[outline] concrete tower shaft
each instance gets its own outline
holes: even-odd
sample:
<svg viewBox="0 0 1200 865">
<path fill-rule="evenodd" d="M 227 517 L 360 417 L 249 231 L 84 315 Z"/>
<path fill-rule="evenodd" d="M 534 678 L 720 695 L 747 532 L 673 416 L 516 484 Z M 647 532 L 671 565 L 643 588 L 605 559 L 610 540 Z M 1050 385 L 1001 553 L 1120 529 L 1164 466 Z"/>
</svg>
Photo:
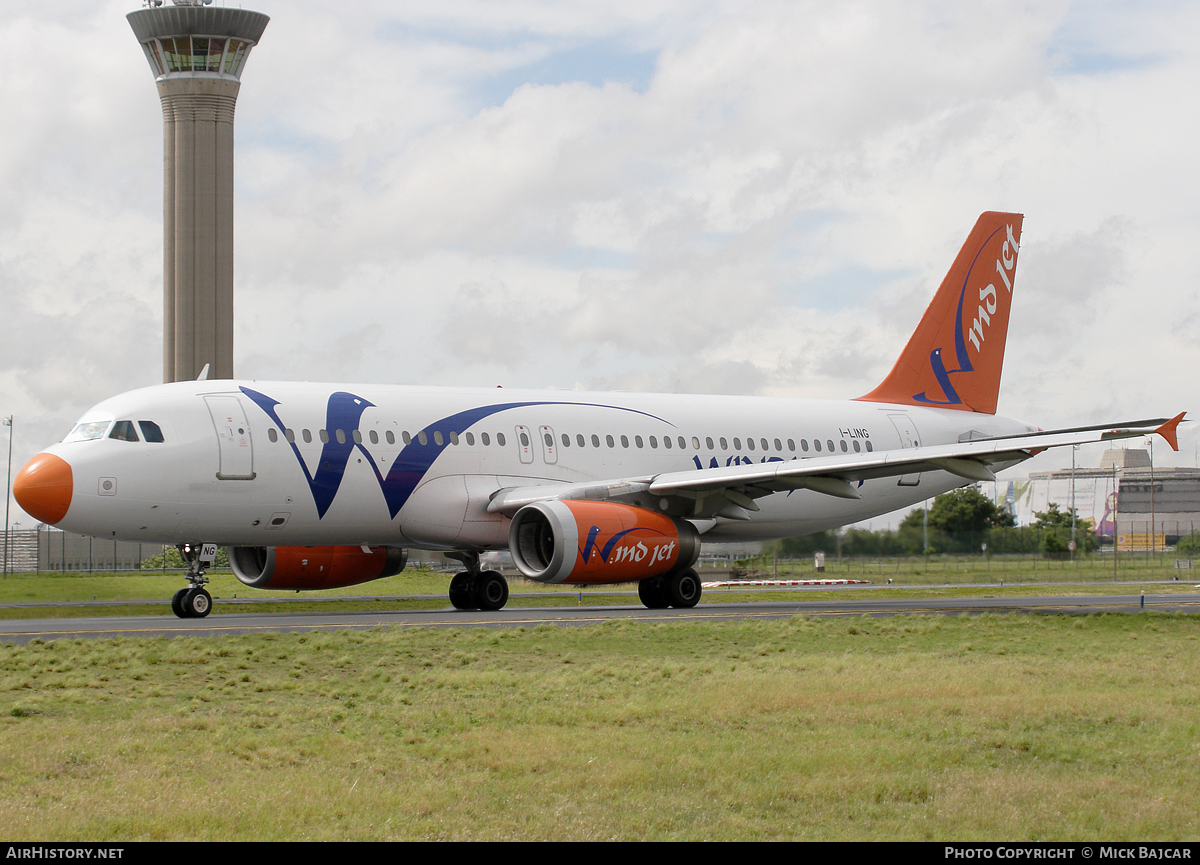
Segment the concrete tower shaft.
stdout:
<svg viewBox="0 0 1200 865">
<path fill-rule="evenodd" d="M 248 10 L 210 7 L 197 4 L 142 9 L 126 16 L 154 72 L 164 117 L 164 382 L 195 379 L 208 363 L 210 378 L 233 378 L 233 254 L 234 116 L 241 72 L 250 51 L 259 40 L 270 18 Z"/>
</svg>

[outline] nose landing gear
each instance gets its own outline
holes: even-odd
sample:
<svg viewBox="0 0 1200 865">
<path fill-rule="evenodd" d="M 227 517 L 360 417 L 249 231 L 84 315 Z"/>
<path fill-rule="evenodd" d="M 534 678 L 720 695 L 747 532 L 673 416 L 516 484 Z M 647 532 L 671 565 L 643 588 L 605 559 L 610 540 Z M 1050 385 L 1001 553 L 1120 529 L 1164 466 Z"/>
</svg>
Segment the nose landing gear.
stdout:
<svg viewBox="0 0 1200 865">
<path fill-rule="evenodd" d="M 181 544 L 178 548 L 188 567 L 187 577 L 190 587 L 177 591 L 171 601 L 172 610 L 178 618 L 205 618 L 211 610 L 212 598 L 204 587 L 209 581 L 204 575 L 216 556 L 216 544 Z"/>
</svg>

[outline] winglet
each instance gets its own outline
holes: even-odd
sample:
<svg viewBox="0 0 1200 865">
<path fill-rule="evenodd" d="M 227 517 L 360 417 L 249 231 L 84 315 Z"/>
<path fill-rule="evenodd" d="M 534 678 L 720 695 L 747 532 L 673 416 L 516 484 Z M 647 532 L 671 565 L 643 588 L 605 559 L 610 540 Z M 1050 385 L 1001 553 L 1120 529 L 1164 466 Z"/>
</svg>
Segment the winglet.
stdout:
<svg viewBox="0 0 1200 865">
<path fill-rule="evenodd" d="M 1182 412 L 1153 431 L 1162 436 L 1170 445 L 1175 452 L 1179 450 L 1177 439 L 1177 428 L 1187 412 Z"/>
</svg>

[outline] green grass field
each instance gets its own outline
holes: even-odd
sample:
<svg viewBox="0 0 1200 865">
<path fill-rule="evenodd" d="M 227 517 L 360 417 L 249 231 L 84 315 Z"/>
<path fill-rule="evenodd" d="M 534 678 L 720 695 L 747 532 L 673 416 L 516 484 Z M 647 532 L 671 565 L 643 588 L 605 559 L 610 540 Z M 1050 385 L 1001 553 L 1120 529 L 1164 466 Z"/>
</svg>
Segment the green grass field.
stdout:
<svg viewBox="0 0 1200 865">
<path fill-rule="evenodd" d="M 190 639 L 57 641 L 0 647 L 0 824 L 12 840 L 31 839 L 931 839 L 1196 839 L 1200 834 L 1200 685 L 1200 618 L 1147 613 L 1138 615 L 929 617 L 655 624 L 624 622 L 573 628 L 428 630 L 422 629 Z"/>
</svg>

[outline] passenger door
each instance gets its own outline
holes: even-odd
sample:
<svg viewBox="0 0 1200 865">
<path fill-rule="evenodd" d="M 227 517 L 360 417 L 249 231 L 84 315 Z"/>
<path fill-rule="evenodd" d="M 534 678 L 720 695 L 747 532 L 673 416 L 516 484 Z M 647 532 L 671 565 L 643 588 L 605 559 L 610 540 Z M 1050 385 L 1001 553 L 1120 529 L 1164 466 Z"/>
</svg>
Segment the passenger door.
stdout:
<svg viewBox="0 0 1200 865">
<path fill-rule="evenodd" d="M 243 406 L 236 396 L 204 396 L 219 442 L 220 463 L 216 478 L 223 480 L 249 480 L 254 478 L 252 439 Z"/>
</svg>

